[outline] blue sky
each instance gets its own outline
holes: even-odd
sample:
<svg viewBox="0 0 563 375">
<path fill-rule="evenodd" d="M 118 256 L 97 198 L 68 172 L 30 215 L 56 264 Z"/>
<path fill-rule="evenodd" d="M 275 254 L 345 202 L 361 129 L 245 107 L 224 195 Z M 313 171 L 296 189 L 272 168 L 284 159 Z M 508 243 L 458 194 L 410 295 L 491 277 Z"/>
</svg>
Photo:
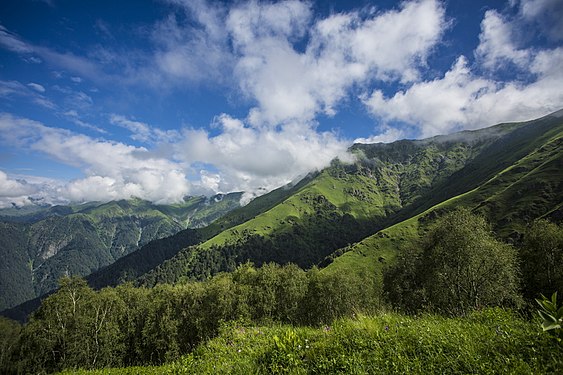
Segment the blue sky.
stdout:
<svg viewBox="0 0 563 375">
<path fill-rule="evenodd" d="M 460 1 L 268 1 L 207 2 L 202 0 L 120 1 L 9 0 L 0 2 L 0 207 L 38 203 L 60 203 L 118 199 L 136 196 L 156 202 L 175 202 L 188 195 L 246 190 L 245 200 L 326 166 L 335 157 L 349 159 L 346 149 L 354 142 L 387 142 L 404 138 L 419 138 L 538 117 L 563 108 L 563 1 L 553 0 Z"/>
</svg>

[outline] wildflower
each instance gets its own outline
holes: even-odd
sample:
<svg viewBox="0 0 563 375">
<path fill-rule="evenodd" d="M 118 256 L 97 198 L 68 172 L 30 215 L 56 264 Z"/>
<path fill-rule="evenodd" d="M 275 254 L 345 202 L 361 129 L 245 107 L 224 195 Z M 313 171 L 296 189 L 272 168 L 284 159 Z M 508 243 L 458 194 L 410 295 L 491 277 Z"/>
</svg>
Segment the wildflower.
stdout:
<svg viewBox="0 0 563 375">
<path fill-rule="evenodd" d="M 237 352 L 239 353 L 243 350 L 240 349 L 239 348 Z"/>
<path fill-rule="evenodd" d="M 387 324 L 384 329 L 386 330 L 384 331 L 388 331 L 389 330 L 389 326 Z"/>
</svg>

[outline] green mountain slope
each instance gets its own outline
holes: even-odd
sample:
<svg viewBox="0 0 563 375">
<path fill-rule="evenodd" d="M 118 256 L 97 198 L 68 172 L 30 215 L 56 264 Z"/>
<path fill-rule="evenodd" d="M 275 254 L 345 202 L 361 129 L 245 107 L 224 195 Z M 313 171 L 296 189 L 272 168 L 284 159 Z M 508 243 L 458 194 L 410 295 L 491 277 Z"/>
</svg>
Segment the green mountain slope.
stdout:
<svg viewBox="0 0 563 375">
<path fill-rule="evenodd" d="M 414 212 L 438 200 L 435 196 L 448 198 L 413 216 L 366 238 L 345 251 L 336 252 L 330 260 L 335 260 L 322 272 L 334 272 L 341 269 L 352 270 L 370 270 L 380 277 L 383 267 L 394 259 L 395 254 L 420 236 L 434 219 L 446 211 L 461 206 L 466 207 L 486 217 L 497 234 L 509 241 L 518 241 L 527 224 L 537 218 L 548 217 L 559 222 L 563 216 L 563 118 L 552 116 L 537 121 L 526 123 L 492 145 L 465 167 L 451 176 L 450 180 L 432 189 L 428 201 L 408 211 Z M 451 192 L 463 190 L 459 181 L 467 182 L 465 192 L 449 198 Z M 491 158 L 488 164 L 483 154 Z"/>
<path fill-rule="evenodd" d="M 94 271 L 111 263 L 155 239 L 170 236 L 188 227 L 199 227 L 204 226 L 225 213 L 239 206 L 240 192 L 227 195 L 221 195 L 210 198 L 200 197 L 193 197 L 180 204 L 170 205 L 157 205 L 138 199 L 115 201 L 102 204 L 98 203 L 70 206 L 58 206 L 47 208 L 25 209 L 21 215 L 15 215 L 17 209 L 1 210 L 3 221 L 0 226 L 0 256 L 5 260 L 0 277 L 0 310 L 10 307 L 43 294 L 55 288 L 60 277 L 65 274 L 87 275 Z"/>
<path fill-rule="evenodd" d="M 562 170 L 561 139 L 563 132 L 563 116 L 561 112 L 530 122 L 503 124 L 484 129 L 413 141 L 405 140 L 387 144 L 354 145 L 350 150 L 357 157 L 353 164 L 345 164 L 336 160 L 326 169 L 309 175 L 298 183 L 272 191 L 231 212 L 206 227 L 179 233 L 175 236 L 150 243 L 89 277 L 90 284 L 98 288 L 131 280 L 147 286 L 184 279 L 204 279 L 219 272 L 232 270 L 239 264 L 250 260 L 258 266 L 266 262 L 293 263 L 305 268 L 320 265 L 325 273 L 343 270 L 375 272 L 377 276 L 402 248 L 418 237 L 434 219 L 444 211 L 460 205 L 468 207 L 487 216 L 497 232 L 506 238 L 516 240 L 526 224 L 535 218 L 545 216 L 562 219 Z"/>
<path fill-rule="evenodd" d="M 151 285 L 161 282 L 173 282 L 184 277 L 201 279 L 222 271 L 229 271 L 242 262 L 250 260 L 258 265 L 270 261 L 282 263 L 292 262 L 306 268 L 316 264 L 326 266 L 341 255 L 343 256 L 324 272 L 341 267 L 356 267 L 366 270 L 380 270 L 408 240 L 418 237 L 418 219 L 409 219 L 428 211 L 422 218 L 428 218 L 435 205 L 465 205 L 484 212 L 495 225 L 495 229 L 506 235 L 522 229 L 526 222 L 561 206 L 561 170 L 560 138 L 563 131 L 562 117 L 557 114 L 529 122 L 504 124 L 476 131 L 469 131 L 417 141 L 400 141 L 389 144 L 355 145 L 351 149 L 358 161 L 350 166 L 335 162 L 289 197 L 269 210 L 198 245 L 185 248 L 174 257 L 140 278 L 140 284 Z M 378 233 L 354 246 L 349 246 L 371 233 Z M 365 245 L 375 241 L 377 245 Z"/>
<path fill-rule="evenodd" d="M 233 270 L 237 264 L 250 260 L 259 265 L 265 262 L 294 263 L 306 268 L 316 264 L 328 264 L 331 260 L 323 261 L 327 256 L 337 257 L 333 252 L 346 247 L 396 222 L 404 212 L 414 211 L 435 192 L 435 186 L 448 186 L 453 176 L 466 168 L 471 169 L 480 156 L 514 131 L 524 128 L 526 124 L 508 124 L 473 132 L 466 132 L 419 141 L 400 141 L 389 144 L 354 145 L 351 150 L 357 156 L 357 161 L 349 166 L 334 160 L 331 166 L 304 183 L 292 194 L 268 210 L 242 223 L 220 233 L 201 244 L 183 249 L 175 256 L 140 278 L 139 282 L 148 286 L 163 282 L 174 282 L 184 277 L 199 279 L 208 277 L 218 272 Z"/>
</svg>

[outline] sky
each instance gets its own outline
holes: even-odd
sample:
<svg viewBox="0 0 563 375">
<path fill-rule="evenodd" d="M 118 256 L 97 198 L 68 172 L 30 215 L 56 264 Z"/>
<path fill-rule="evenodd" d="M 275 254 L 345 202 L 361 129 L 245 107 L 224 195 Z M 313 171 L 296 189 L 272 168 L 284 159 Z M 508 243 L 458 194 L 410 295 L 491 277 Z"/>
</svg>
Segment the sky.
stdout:
<svg viewBox="0 0 563 375">
<path fill-rule="evenodd" d="M 0 2 L 0 207 L 123 199 L 137 197 L 159 203 L 180 202 L 184 196 L 244 191 L 243 202 L 327 166 L 334 157 L 349 161 L 348 147 L 355 142 L 371 143 L 420 138 L 485 127 L 502 122 L 532 120 L 563 108 L 563 0 L 464 1 L 460 0 L 353 1 L 314 1 L 94 0 L 4 0 Z"/>
</svg>

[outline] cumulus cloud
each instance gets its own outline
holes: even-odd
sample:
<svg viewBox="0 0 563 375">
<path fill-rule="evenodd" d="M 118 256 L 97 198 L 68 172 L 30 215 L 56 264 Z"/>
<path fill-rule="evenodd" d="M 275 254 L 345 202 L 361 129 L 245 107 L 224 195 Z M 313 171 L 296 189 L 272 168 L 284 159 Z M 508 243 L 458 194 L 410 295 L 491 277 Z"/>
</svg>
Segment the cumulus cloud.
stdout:
<svg viewBox="0 0 563 375">
<path fill-rule="evenodd" d="M 175 157 L 189 164 L 210 163 L 218 169 L 218 173 L 204 173 L 200 183 L 204 188 L 225 192 L 239 190 L 257 193 L 265 192 L 290 182 L 297 177 L 311 171 L 323 168 L 336 156 L 344 160 L 350 160 L 346 152 L 349 143 L 338 139 L 334 134 L 327 132 L 320 133 L 309 127 L 304 127 L 297 123 L 287 123 L 279 129 L 256 129 L 243 123 L 242 121 L 223 114 L 216 119 L 216 125 L 222 132 L 214 137 L 204 130 L 185 130 L 184 140 L 176 144 Z"/>
<path fill-rule="evenodd" d="M 376 89 L 369 95 L 363 98 L 365 105 L 375 117 L 387 124 L 407 124 L 415 127 L 418 136 L 423 137 L 449 133 L 457 130 L 478 128 L 504 121 L 515 121 L 532 119 L 560 109 L 563 104 L 563 47 L 539 49 L 535 48 L 516 48 L 514 27 L 524 21 L 520 18 L 508 19 L 501 16 L 495 11 L 487 11 L 481 25 L 480 43 L 475 51 L 477 69 L 482 67 L 491 72 L 486 77 L 480 76 L 469 64 L 466 57 L 461 56 L 443 76 L 430 80 L 415 82 L 406 89 L 386 97 L 382 90 Z M 506 68 L 508 63 L 521 69 L 521 74 L 512 79 L 504 80 L 496 78 L 495 72 Z"/>
<path fill-rule="evenodd" d="M 87 177 L 69 182 L 57 190 L 57 194 L 71 201 L 108 200 L 128 198 L 135 196 L 157 202 L 178 202 L 191 190 L 182 167 L 173 161 L 153 156 L 147 149 L 132 146 L 121 143 L 95 139 L 63 129 L 48 127 L 38 122 L 2 113 L 0 117 L 0 140 L 4 143 L 14 145 L 26 149 L 41 152 L 65 164 L 75 166 L 83 170 Z"/>
<path fill-rule="evenodd" d="M 21 181 L 15 180 L 8 178 L 7 174 L 0 170 L 0 199 L 13 197 L 17 197 L 25 195 L 32 194 L 35 190 L 32 186 L 28 185 L 25 181 Z"/>
<path fill-rule="evenodd" d="M 375 80 L 397 80 L 408 82 L 418 80 L 418 68 L 423 65 L 447 26 L 441 4 L 436 1 L 429 0 L 403 3 L 400 9 L 366 14 L 359 12 L 336 14 L 320 20 L 311 20 L 311 13 L 307 4 L 299 2 L 287 2 L 271 4 L 246 3 L 230 11 L 226 24 L 232 38 L 237 58 L 235 73 L 242 91 L 259 104 L 250 111 L 249 120 L 251 124 L 276 126 L 281 123 L 295 120 L 310 121 L 319 113 L 333 115 L 336 111 L 336 106 L 356 83 L 364 85 Z M 306 29 L 310 29 L 304 51 L 297 50 L 294 44 L 307 34 Z"/>
<path fill-rule="evenodd" d="M 519 67 L 523 67 L 528 63 L 530 56 L 530 51 L 522 49 L 518 49 L 514 44 L 511 25 L 496 11 L 490 10 L 485 13 L 485 16 L 481 24 L 480 44 L 476 50 L 476 56 L 482 60 L 482 65 L 488 69 L 493 69 L 498 67 L 507 62 L 512 63 Z"/>
</svg>

